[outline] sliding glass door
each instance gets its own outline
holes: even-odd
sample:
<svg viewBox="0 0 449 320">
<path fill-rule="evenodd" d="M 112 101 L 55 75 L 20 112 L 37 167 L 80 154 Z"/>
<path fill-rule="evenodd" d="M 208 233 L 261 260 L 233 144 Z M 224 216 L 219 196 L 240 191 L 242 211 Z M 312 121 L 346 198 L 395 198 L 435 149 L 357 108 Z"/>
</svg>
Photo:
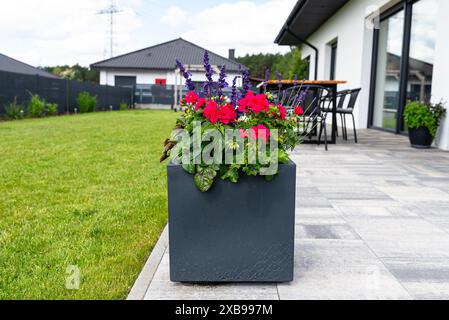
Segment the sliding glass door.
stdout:
<svg viewBox="0 0 449 320">
<path fill-rule="evenodd" d="M 409 100 L 430 101 L 432 84 L 436 28 L 436 16 L 438 8 L 438 0 L 420 0 L 415 2 L 406 1 L 381 18 L 380 28 L 375 31 L 374 51 L 370 109 L 371 110 L 370 121 L 371 126 L 400 133 L 406 130 L 402 118 L 405 105 Z"/>
<path fill-rule="evenodd" d="M 402 48 L 402 43 L 404 27 L 404 11 L 401 11 L 385 19 L 381 22 L 378 37 L 378 56 L 375 98 L 373 124 L 376 127 L 392 130 L 396 130 L 400 87 Z"/>
</svg>

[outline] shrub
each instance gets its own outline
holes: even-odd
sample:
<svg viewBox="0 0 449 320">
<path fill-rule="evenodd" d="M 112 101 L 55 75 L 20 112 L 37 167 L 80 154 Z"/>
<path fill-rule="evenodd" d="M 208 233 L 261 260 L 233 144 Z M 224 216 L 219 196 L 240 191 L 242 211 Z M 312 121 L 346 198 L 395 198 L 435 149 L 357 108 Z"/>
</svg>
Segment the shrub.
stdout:
<svg viewBox="0 0 449 320">
<path fill-rule="evenodd" d="M 412 129 L 416 129 L 422 127 L 426 127 L 429 131 L 433 138 L 436 136 L 437 132 L 441 119 L 445 114 L 446 110 L 443 103 L 441 102 L 437 104 L 428 104 L 422 103 L 418 101 L 412 101 L 406 106 L 404 114 L 404 120 L 408 128 Z"/>
<path fill-rule="evenodd" d="M 119 107 L 120 110 L 123 111 L 128 110 L 128 104 L 126 103 L 121 103 Z"/>
<path fill-rule="evenodd" d="M 58 105 L 54 103 L 47 103 L 45 106 L 45 112 L 47 116 L 53 116 L 57 115 L 58 109 Z"/>
<path fill-rule="evenodd" d="M 91 95 L 87 92 L 80 92 L 77 98 L 77 103 L 78 109 L 80 113 L 94 112 L 96 110 L 97 104 L 97 97 Z"/>
<path fill-rule="evenodd" d="M 24 110 L 23 106 L 17 104 L 16 100 L 13 101 L 13 102 L 5 106 L 6 117 L 10 119 L 15 120 L 22 119 L 24 116 Z"/>
<path fill-rule="evenodd" d="M 46 105 L 45 100 L 41 99 L 36 93 L 35 95 L 31 95 L 31 98 L 28 104 L 27 114 L 31 117 L 40 117 L 44 116 L 45 106 Z"/>
</svg>

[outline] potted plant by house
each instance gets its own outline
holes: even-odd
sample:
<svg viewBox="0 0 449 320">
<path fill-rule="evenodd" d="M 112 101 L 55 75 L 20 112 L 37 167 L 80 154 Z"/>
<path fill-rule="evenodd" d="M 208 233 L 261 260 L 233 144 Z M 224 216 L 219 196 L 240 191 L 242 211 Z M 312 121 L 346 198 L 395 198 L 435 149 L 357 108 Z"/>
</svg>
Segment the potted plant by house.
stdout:
<svg viewBox="0 0 449 320">
<path fill-rule="evenodd" d="M 445 114 L 446 110 L 441 102 L 437 104 L 428 103 L 424 103 L 417 101 L 413 101 L 406 106 L 404 114 L 404 119 L 407 126 L 412 147 L 421 149 L 426 148 L 430 148 L 435 138 L 442 118 Z"/>
<path fill-rule="evenodd" d="M 213 82 L 213 71 L 206 51 L 204 61 L 207 80 L 201 90 L 196 90 L 190 74 L 178 60 L 178 66 L 185 78 L 188 92 L 181 105 L 185 111 L 176 124 L 176 129 L 165 143 L 165 149 L 161 161 L 171 158 L 167 171 L 168 185 L 170 275 L 173 282 L 287 282 L 293 280 L 294 232 L 295 228 L 296 166 L 289 158 L 287 151 L 294 148 L 299 142 L 295 129 L 299 118 L 303 111 L 299 105 L 288 115 L 284 106 L 272 102 L 268 94 L 254 94 L 249 89 L 249 74 L 242 70 L 243 89 L 237 89 L 237 77 L 232 80 L 232 97 L 228 98 L 222 92 L 228 86 L 224 67 L 220 68 L 219 81 Z"/>
</svg>

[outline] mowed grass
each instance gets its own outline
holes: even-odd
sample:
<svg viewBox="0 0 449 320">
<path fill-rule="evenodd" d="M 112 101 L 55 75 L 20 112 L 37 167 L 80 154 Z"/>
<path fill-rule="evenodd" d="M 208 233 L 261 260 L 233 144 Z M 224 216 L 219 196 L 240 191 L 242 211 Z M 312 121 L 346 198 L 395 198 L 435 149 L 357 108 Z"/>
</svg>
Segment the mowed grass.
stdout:
<svg viewBox="0 0 449 320">
<path fill-rule="evenodd" d="M 125 299 L 167 221 L 166 182 L 165 165 L 159 163 L 163 140 L 169 135 L 177 115 L 169 111 L 125 111 L 0 123 L 0 299 Z M 73 273 L 67 273 L 68 266 L 78 266 L 80 273 L 80 286 L 78 290 L 67 290 L 66 281 Z"/>
</svg>

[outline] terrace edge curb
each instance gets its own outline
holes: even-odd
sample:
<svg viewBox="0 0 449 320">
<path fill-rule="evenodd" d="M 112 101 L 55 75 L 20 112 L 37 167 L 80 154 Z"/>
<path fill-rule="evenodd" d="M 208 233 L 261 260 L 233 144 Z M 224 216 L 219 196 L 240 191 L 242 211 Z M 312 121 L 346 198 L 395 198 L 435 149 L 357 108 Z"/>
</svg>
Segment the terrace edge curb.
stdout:
<svg viewBox="0 0 449 320">
<path fill-rule="evenodd" d="M 126 300 L 144 300 L 145 296 L 154 276 L 165 253 L 168 246 L 168 223 L 164 229 L 159 238 L 143 268 L 137 279 L 134 284 Z"/>
</svg>

